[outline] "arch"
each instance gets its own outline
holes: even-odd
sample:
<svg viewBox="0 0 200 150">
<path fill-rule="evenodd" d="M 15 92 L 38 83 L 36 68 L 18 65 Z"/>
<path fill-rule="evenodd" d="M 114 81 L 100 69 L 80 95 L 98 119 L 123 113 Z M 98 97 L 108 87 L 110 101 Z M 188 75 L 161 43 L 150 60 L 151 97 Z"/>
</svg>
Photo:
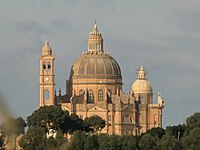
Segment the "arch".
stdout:
<svg viewBox="0 0 200 150">
<path fill-rule="evenodd" d="M 88 93 L 88 102 L 90 103 L 94 103 L 94 94 L 92 90 L 89 90 Z"/>
<path fill-rule="evenodd" d="M 101 102 L 103 101 L 103 90 L 101 88 L 98 92 L 98 101 Z"/>
<path fill-rule="evenodd" d="M 44 91 L 44 100 L 49 100 L 50 94 L 48 89 Z"/>
<path fill-rule="evenodd" d="M 50 62 L 48 62 L 47 67 L 49 69 L 51 69 L 51 65 Z"/>
<path fill-rule="evenodd" d="M 43 69 L 46 69 L 46 63 L 44 61 L 43 65 Z"/>
</svg>

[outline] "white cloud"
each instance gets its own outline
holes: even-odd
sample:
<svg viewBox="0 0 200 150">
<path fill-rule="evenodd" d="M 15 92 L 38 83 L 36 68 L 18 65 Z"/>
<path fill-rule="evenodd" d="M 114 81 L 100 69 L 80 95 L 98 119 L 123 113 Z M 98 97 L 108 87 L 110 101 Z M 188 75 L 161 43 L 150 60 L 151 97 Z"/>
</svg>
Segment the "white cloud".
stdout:
<svg viewBox="0 0 200 150">
<path fill-rule="evenodd" d="M 195 15 L 200 16 L 200 1 L 198 0 L 185 0 L 177 6 L 177 10 L 179 13 L 183 13 L 189 15 Z"/>
</svg>

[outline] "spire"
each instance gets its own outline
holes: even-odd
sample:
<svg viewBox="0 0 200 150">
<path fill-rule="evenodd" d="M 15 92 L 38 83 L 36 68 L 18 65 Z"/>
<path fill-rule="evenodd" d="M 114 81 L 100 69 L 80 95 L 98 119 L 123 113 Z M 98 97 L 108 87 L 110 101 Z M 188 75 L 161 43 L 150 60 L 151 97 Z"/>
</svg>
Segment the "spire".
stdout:
<svg viewBox="0 0 200 150">
<path fill-rule="evenodd" d="M 92 32 L 91 31 L 89 36 L 88 43 L 88 51 L 103 52 L 103 38 L 101 34 L 98 30 L 97 24 L 96 23 L 96 19 L 95 22 Z"/>
<path fill-rule="evenodd" d="M 44 46 L 42 50 L 42 55 L 52 55 L 52 50 L 50 46 L 49 45 L 49 41 L 46 40 Z"/>
<path fill-rule="evenodd" d="M 146 78 L 146 74 L 147 76 L 146 70 L 142 67 L 144 66 L 140 66 L 140 68 L 138 70 L 138 79 L 139 79 L 143 80 L 141 79 L 145 80 Z"/>
</svg>

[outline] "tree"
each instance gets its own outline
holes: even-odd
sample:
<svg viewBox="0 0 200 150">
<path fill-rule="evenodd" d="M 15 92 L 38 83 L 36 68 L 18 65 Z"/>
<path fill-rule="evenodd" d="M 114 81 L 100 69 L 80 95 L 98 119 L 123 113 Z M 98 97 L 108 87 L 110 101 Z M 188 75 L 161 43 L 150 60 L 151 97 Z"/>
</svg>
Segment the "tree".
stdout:
<svg viewBox="0 0 200 150">
<path fill-rule="evenodd" d="M 106 124 L 105 119 L 104 121 L 101 117 L 94 115 L 96 116 L 92 116 L 88 118 L 85 118 L 85 120 L 83 122 L 85 125 L 89 127 L 90 131 L 94 132 L 95 133 L 96 133 L 105 127 L 105 122 Z"/>
<path fill-rule="evenodd" d="M 49 129 L 53 129 L 57 131 L 60 130 L 64 132 L 67 132 L 68 130 L 66 125 L 69 120 L 69 113 L 62 110 L 60 106 L 43 106 L 45 107 L 41 107 L 37 110 L 32 113 L 32 115 L 28 116 L 27 119 L 27 123 L 29 128 L 37 127 L 41 127 L 45 129 L 47 132 Z"/>
<path fill-rule="evenodd" d="M 79 116 L 75 114 L 71 114 L 69 117 L 69 121 L 67 122 L 66 126 L 65 126 L 69 133 L 72 133 L 77 130 L 84 131 L 89 129 L 84 129 L 86 128 L 83 123 L 83 120 L 82 119 L 78 117 Z"/>
<path fill-rule="evenodd" d="M 176 139 L 172 134 L 168 133 L 167 132 L 159 142 L 158 145 L 159 145 L 159 149 L 164 150 L 182 150 L 183 148 L 183 146 L 180 140 Z"/>
<path fill-rule="evenodd" d="M 119 140 L 121 143 L 121 149 L 124 150 L 126 149 L 131 150 L 135 150 L 137 148 L 136 143 L 136 137 L 132 135 L 122 135 L 121 137 L 120 135 L 120 140 Z"/>
<path fill-rule="evenodd" d="M 188 135 L 184 137 L 183 136 L 182 142 L 183 140 L 184 149 L 189 150 L 200 150 L 200 128 L 198 127 L 195 128 L 191 130 L 190 129 L 189 135 Z"/>
<path fill-rule="evenodd" d="M 4 140 L 4 141 L 6 145 L 9 141 L 10 136 L 12 136 L 13 134 L 15 142 L 14 143 L 14 148 L 16 148 L 16 140 L 17 136 L 21 135 L 19 134 L 24 134 L 24 131 L 26 126 L 26 122 L 20 117 L 19 117 L 15 119 L 11 118 L 8 118 L 5 122 L 1 124 L 0 129 L 1 127 L 1 132 L 4 136 L 4 138 L 7 137 L 7 141 Z"/>
<path fill-rule="evenodd" d="M 186 123 L 189 130 L 190 130 L 196 127 L 200 127 L 200 112 L 196 112 L 198 113 L 195 113 L 186 119 Z"/>
<path fill-rule="evenodd" d="M 163 128 L 157 127 L 159 128 L 153 128 L 149 130 L 145 133 L 143 134 L 145 134 L 149 133 L 151 136 L 158 137 L 160 140 L 162 138 L 165 133 L 165 130 Z"/>
<path fill-rule="evenodd" d="M 184 124 L 182 125 L 180 124 L 176 126 L 170 126 L 166 127 L 166 133 L 168 133 L 172 135 L 177 139 L 181 139 L 185 132 L 186 132 L 187 128 Z"/>
<path fill-rule="evenodd" d="M 5 150 L 5 137 L 2 133 L 0 136 L 0 150 Z"/>
<path fill-rule="evenodd" d="M 99 148 L 98 137 L 99 136 L 95 134 L 91 135 L 88 134 L 85 139 L 84 142 L 85 140 L 84 145 L 84 150 L 98 150 Z"/>
<path fill-rule="evenodd" d="M 70 140 L 70 146 L 67 148 L 70 150 L 83 150 L 84 148 L 85 141 L 86 137 L 86 134 L 83 132 L 79 131 L 75 131 L 72 136 Z"/>
<path fill-rule="evenodd" d="M 63 136 L 62 132 L 58 132 L 56 138 L 50 137 L 51 138 L 47 138 L 45 134 L 46 132 L 44 128 L 38 127 L 33 128 L 29 129 L 25 135 L 23 135 L 19 142 L 19 144 L 24 150 L 28 150 L 43 149 L 53 150 L 60 147 L 63 144 L 68 141 L 63 137 Z"/>
<path fill-rule="evenodd" d="M 156 150 L 157 149 L 157 145 L 158 139 L 159 138 L 151 136 L 148 132 L 147 134 L 143 135 L 139 142 L 140 148 L 143 150 Z"/>
<path fill-rule="evenodd" d="M 40 127 L 37 127 L 29 129 L 25 135 L 23 135 L 19 142 L 20 147 L 21 147 L 25 150 L 33 150 L 43 146 L 44 142 L 46 138 L 45 133 L 45 129 Z"/>
</svg>

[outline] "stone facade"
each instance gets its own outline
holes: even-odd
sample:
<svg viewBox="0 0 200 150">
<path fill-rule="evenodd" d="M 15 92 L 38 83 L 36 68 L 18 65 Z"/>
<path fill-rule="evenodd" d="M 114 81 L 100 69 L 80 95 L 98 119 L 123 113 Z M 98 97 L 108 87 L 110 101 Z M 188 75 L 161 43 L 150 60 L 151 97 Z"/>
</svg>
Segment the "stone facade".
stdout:
<svg viewBox="0 0 200 150">
<path fill-rule="evenodd" d="M 138 79 L 133 84 L 131 90 L 128 94 L 124 93 L 122 89 L 122 81 L 121 70 L 118 63 L 114 58 L 104 51 L 103 44 L 103 38 L 101 34 L 98 30 L 97 25 L 95 24 L 92 32 L 90 32 L 88 40 L 88 50 L 81 55 L 72 66 L 69 79 L 66 82 L 66 92 L 63 96 L 60 89 L 58 95 L 54 92 L 54 58 L 52 54 L 52 50 L 50 47 L 48 42 L 45 43 L 40 60 L 40 106 L 61 104 L 63 110 L 67 110 L 71 113 L 75 113 L 83 119 L 90 116 L 97 115 L 101 117 L 106 121 L 106 125 L 102 132 L 103 133 L 124 135 L 125 134 L 132 134 L 137 135 L 147 131 L 149 129 L 156 127 L 162 127 L 162 110 L 164 107 L 162 98 L 159 91 L 158 96 L 158 102 L 153 104 L 153 91 L 149 81 L 147 79 L 147 71 L 141 66 L 138 70 Z"/>
</svg>

